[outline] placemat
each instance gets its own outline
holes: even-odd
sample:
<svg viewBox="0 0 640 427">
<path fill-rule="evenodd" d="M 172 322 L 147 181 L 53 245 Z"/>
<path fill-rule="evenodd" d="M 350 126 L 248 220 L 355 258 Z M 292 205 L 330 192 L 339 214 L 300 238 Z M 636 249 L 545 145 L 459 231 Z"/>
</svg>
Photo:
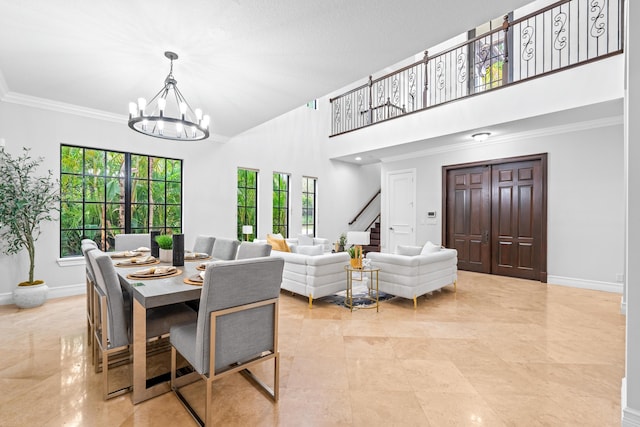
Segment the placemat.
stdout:
<svg viewBox="0 0 640 427">
<path fill-rule="evenodd" d="M 203 281 L 194 281 L 189 278 L 184 278 L 183 281 L 186 284 L 194 285 L 198 286 L 202 286 L 203 285 Z"/>
<path fill-rule="evenodd" d="M 119 262 L 114 265 L 117 267 L 122 267 L 124 268 L 142 266 L 146 266 L 158 264 L 161 262 L 157 259 L 155 259 L 150 261 L 144 262 L 140 262 L 132 263 L 127 261 Z"/>
<path fill-rule="evenodd" d="M 176 271 L 166 275 L 143 276 L 139 276 L 131 274 L 128 274 L 126 277 L 133 280 L 146 280 L 163 279 L 177 276 L 182 274 L 182 270 L 181 269 L 177 269 Z"/>
<path fill-rule="evenodd" d="M 125 253 L 127 252 L 123 251 L 121 252 L 117 252 L 110 255 L 111 258 L 130 258 L 140 256 L 144 255 L 139 251 L 126 251 L 130 253 L 126 254 Z"/>
<path fill-rule="evenodd" d="M 207 256 L 205 257 L 200 257 L 191 259 L 187 259 L 185 256 L 184 260 L 186 262 L 191 262 L 204 261 L 212 259 L 212 256 Z"/>
</svg>

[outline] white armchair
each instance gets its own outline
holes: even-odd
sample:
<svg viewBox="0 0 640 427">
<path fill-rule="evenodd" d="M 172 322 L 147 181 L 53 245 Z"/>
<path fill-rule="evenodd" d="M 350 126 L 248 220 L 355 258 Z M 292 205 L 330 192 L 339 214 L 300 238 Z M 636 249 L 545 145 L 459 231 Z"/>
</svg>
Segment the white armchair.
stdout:
<svg viewBox="0 0 640 427">
<path fill-rule="evenodd" d="M 417 308 L 417 297 L 452 284 L 456 291 L 457 273 L 457 251 L 454 249 L 440 248 L 428 242 L 425 247 L 411 246 L 399 246 L 395 254 L 370 252 L 365 257 L 371 260 L 372 265 L 381 269 L 379 275 L 379 291 L 413 300 L 415 308 Z"/>
</svg>

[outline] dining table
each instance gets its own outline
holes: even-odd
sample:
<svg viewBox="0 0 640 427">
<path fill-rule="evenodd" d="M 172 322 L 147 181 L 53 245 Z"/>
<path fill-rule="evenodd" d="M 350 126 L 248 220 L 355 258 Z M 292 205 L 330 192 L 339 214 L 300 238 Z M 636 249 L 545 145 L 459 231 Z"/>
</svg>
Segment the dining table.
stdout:
<svg viewBox="0 0 640 427">
<path fill-rule="evenodd" d="M 184 280 L 199 273 L 196 267 L 202 262 L 185 262 L 183 266 L 176 266 L 182 273 L 169 277 L 152 278 L 144 280 L 130 277 L 132 273 L 147 266 L 141 265 L 137 268 L 119 266 L 118 260 L 113 259 L 118 274 L 122 279 L 131 297 L 132 305 L 132 341 L 133 367 L 132 400 L 134 405 L 164 393 L 170 391 L 169 375 L 165 374 L 155 378 L 147 379 L 147 341 L 146 326 L 147 310 L 163 306 L 199 299 L 202 287 L 198 285 L 186 284 Z M 171 266 L 171 263 L 160 263 L 156 266 Z"/>
</svg>

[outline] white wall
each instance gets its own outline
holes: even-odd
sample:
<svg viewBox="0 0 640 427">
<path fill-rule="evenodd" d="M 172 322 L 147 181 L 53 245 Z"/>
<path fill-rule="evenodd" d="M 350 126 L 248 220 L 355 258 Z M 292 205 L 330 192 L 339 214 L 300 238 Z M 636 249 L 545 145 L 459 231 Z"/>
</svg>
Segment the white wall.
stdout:
<svg viewBox="0 0 640 427">
<path fill-rule="evenodd" d="M 391 171 L 412 168 L 417 168 L 417 243 L 422 244 L 427 241 L 441 242 L 442 213 L 442 166 L 478 161 L 541 153 L 548 153 L 548 268 L 549 282 L 554 283 L 597 288 L 621 292 L 622 284 L 617 282 L 617 275 L 624 273 L 624 203 L 623 166 L 623 132 L 622 123 L 617 125 L 551 134 L 494 143 L 489 140 L 482 144 L 463 149 L 456 145 L 456 151 L 438 152 L 430 155 L 385 163 L 382 168 L 382 176 Z M 437 223 L 433 225 L 426 224 L 426 211 L 438 211 Z"/>
<path fill-rule="evenodd" d="M 235 238 L 236 234 L 236 173 L 238 166 L 260 169 L 259 196 L 259 234 L 271 232 L 271 177 L 273 171 L 290 173 L 292 177 L 291 202 L 291 235 L 296 236 L 301 228 L 301 179 L 304 174 L 318 178 L 318 236 L 335 241 L 340 233 L 347 229 L 347 224 L 379 186 L 379 165 L 359 166 L 328 160 L 324 143 L 328 138 L 328 109 L 313 110 L 302 107 L 224 143 L 166 141 L 137 134 L 129 129 L 125 123 L 116 123 L 0 101 L 0 138 L 4 138 L 8 152 L 16 154 L 25 146 L 32 147 L 32 155 L 45 157 L 42 170 L 50 169 L 59 177 L 60 143 L 179 158 L 184 160 L 183 185 L 184 197 L 183 229 L 186 247 L 192 245 L 197 233 Z M 37 242 L 35 277 L 46 281 L 50 288 L 50 298 L 84 292 L 84 262 L 69 266 L 59 266 L 59 221 L 43 224 L 43 234 Z M 28 257 L 24 252 L 14 256 L 0 255 L 0 303 L 10 303 L 12 291 L 16 284 L 26 279 Z"/>
</svg>

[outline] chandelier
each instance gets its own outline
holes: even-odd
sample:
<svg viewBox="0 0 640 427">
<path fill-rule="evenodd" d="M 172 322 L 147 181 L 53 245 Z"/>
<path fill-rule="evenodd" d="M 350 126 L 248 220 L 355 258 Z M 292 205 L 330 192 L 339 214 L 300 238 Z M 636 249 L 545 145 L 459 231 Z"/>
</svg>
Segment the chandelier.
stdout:
<svg viewBox="0 0 640 427">
<path fill-rule="evenodd" d="M 193 110 L 177 87 L 177 82 L 173 75 L 173 61 L 178 59 L 178 54 L 168 51 L 163 54 L 171 61 L 170 71 L 165 80 L 163 88 L 147 103 L 146 98 L 139 98 L 137 103 L 133 102 L 129 103 L 129 119 L 128 124 L 131 129 L 146 135 L 163 139 L 178 140 L 188 140 L 192 141 L 205 139 L 209 137 L 209 123 L 210 119 L 208 115 L 203 115 L 202 110 L 198 108 Z"/>
</svg>

